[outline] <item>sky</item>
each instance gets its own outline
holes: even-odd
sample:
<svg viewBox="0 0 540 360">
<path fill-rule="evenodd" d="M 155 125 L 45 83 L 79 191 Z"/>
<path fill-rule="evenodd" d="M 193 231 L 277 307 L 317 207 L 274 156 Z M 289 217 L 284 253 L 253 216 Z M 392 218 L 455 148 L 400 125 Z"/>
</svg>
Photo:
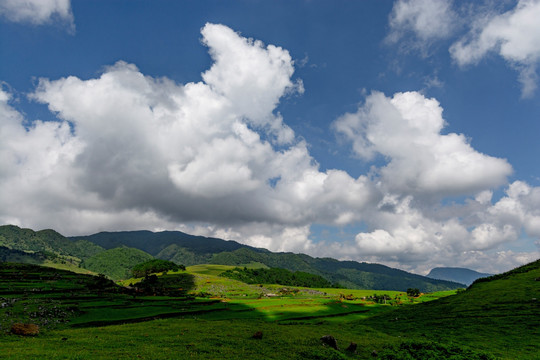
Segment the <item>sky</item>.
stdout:
<svg viewBox="0 0 540 360">
<path fill-rule="evenodd" d="M 52 228 L 67 236 L 126 230 L 178 230 L 193 234 L 223 238 L 274 251 L 291 251 L 322 257 L 380 263 L 421 274 L 437 266 L 465 267 L 493 274 L 540 258 L 540 88 L 540 1 L 368 0 L 364 1 L 280 0 L 275 1 L 57 0 L 0 0 L 0 223 L 36 229 Z"/>
</svg>

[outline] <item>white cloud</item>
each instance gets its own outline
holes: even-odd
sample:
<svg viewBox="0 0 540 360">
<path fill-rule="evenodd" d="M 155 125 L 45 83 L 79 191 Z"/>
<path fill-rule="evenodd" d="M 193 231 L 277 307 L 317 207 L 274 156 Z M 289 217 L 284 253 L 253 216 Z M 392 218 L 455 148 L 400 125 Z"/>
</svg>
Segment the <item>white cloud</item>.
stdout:
<svg viewBox="0 0 540 360">
<path fill-rule="evenodd" d="M 399 0 L 394 3 L 392 11 L 389 17 L 390 32 L 386 40 L 391 43 L 397 43 L 407 35 L 412 33 L 414 41 L 405 43 L 407 48 L 414 47 L 422 49 L 433 42 L 437 40 L 448 38 L 453 32 L 458 19 L 452 8 L 452 1 L 446 0 Z"/>
<path fill-rule="evenodd" d="M 13 22 L 28 23 L 39 25 L 49 23 L 56 19 L 69 23 L 72 28 L 73 26 L 73 15 L 71 9 L 71 4 L 70 0 L 0 0 L 0 15 Z"/>
<path fill-rule="evenodd" d="M 469 34 L 452 45 L 450 52 L 455 61 L 461 66 L 472 64 L 476 64 L 490 53 L 497 53 L 520 72 L 519 80 L 522 85 L 522 93 L 524 97 L 532 96 L 536 88 L 537 80 L 536 68 L 540 59 L 540 12 L 540 0 L 520 0 L 515 8 L 504 13 L 491 17 L 487 21 L 483 15 L 478 15 L 473 20 L 473 26 Z"/>
<path fill-rule="evenodd" d="M 364 176 L 356 179 L 339 170 L 319 171 L 318 165 L 308 152 L 306 143 L 295 139 L 294 133 L 274 111 L 280 98 L 299 88 L 291 79 L 293 72 L 292 59 L 284 49 L 243 38 L 225 26 L 208 24 L 202 29 L 203 39 L 215 61 L 211 69 L 202 74 L 203 82 L 180 85 L 165 78 L 157 79 L 144 75 L 133 65 L 121 61 L 110 67 L 98 78 L 85 80 L 72 76 L 56 80 L 41 79 L 32 98 L 47 105 L 62 121 L 45 123 L 35 122 L 36 130 L 25 131 L 20 115 L 5 102 L 6 113 L 20 120 L 8 122 L 15 130 L 5 148 L 6 157 L 15 159 L 3 168 L 12 175 L 2 184 L 5 192 L 0 218 L 13 220 L 34 227 L 38 220 L 69 234 L 85 232 L 74 219 L 78 216 L 99 228 L 114 227 L 114 221 L 104 218 L 111 213 L 137 213 L 133 217 L 154 227 L 168 227 L 175 223 L 203 222 L 236 231 L 248 242 L 259 243 L 248 231 L 258 231 L 251 223 L 266 224 L 276 233 L 291 239 L 305 233 L 305 227 L 313 221 L 336 223 L 352 220 L 373 197 L 369 181 Z M 13 204 L 30 202 L 25 196 L 37 188 L 44 203 L 32 200 L 35 212 L 25 207 L 18 209 Z M 49 129 L 30 147 L 18 146 L 22 139 L 42 128 Z M 71 209 L 72 222 L 66 223 L 61 219 L 66 207 Z M 20 158 L 39 165 L 25 167 Z M 57 196 L 67 197 L 69 201 L 57 203 Z M 26 182 L 15 182 L 15 176 L 24 176 Z M 62 190 L 62 194 L 50 191 L 53 186 Z M 40 156 L 51 157 L 54 161 L 44 161 Z M 280 249 L 282 245 L 276 244 L 273 248 Z M 111 217 L 124 224 L 119 217 Z"/>
<path fill-rule="evenodd" d="M 303 87 L 294 85 L 290 80 L 294 70 L 292 59 L 287 50 L 271 45 L 266 46 L 260 41 L 241 37 L 228 27 L 221 25 L 207 25 L 202 29 L 203 43 L 209 46 L 214 63 L 211 68 L 203 74 L 204 81 L 212 90 L 228 99 L 235 112 L 248 118 L 251 124 L 258 126 L 268 126 L 275 134 L 280 143 L 290 143 L 294 137 L 292 130 L 287 126 L 283 125 L 281 118 L 273 116 L 272 112 L 283 95 L 288 92 L 293 92 L 298 89 L 303 92 Z"/>
<path fill-rule="evenodd" d="M 309 226 L 281 226 L 276 224 L 260 223 L 251 223 L 233 227 L 221 227 L 209 226 L 190 229 L 189 233 L 225 239 L 242 239 L 242 243 L 255 247 L 262 248 L 278 252 L 289 252 L 312 253 L 315 246 L 309 238 L 310 232 Z"/>
<path fill-rule="evenodd" d="M 386 206 L 371 210 L 366 222 L 372 230 L 356 234 L 355 242 L 330 244 L 333 253 L 344 258 L 376 262 L 424 273 L 436 266 L 463 266 L 486 272 L 500 272 L 540 258 L 540 251 L 516 252 L 502 249 L 517 241 L 522 230 L 529 236 L 538 238 L 537 228 L 531 228 L 527 219 L 537 219 L 536 209 L 529 208 L 521 213 L 523 217 L 519 220 L 514 219 L 508 220 L 508 213 L 497 211 L 508 198 L 504 198 L 494 204 L 489 203 L 479 207 L 463 207 L 460 213 L 440 220 L 435 214 L 439 209 L 435 206 L 422 210 L 415 206 L 412 196 L 401 199 L 394 198 L 382 201 Z M 469 218 L 467 225 L 463 218 Z"/>
<path fill-rule="evenodd" d="M 386 159 L 386 164 L 372 168 L 372 180 L 381 196 L 377 206 L 363 213 L 363 220 L 369 230 L 357 234 L 354 243 L 334 247 L 334 251 L 349 257 L 353 254 L 369 261 L 381 262 L 391 265 L 401 264 L 417 271 L 429 270 L 424 263 L 448 266 L 466 265 L 471 257 L 481 259 L 487 253 L 495 255 L 502 245 L 515 242 L 523 230 L 531 237 L 537 237 L 540 223 L 537 210 L 540 193 L 532 200 L 530 194 L 539 190 L 521 182 L 514 182 L 507 189 L 507 195 L 492 204 L 493 189 L 505 184 L 512 170 L 507 161 L 482 154 L 475 150 L 464 136 L 452 133 L 441 134 L 446 122 L 442 116 L 443 109 L 435 99 L 428 99 L 418 92 L 397 93 L 391 98 L 374 91 L 359 107 L 358 112 L 341 116 L 334 124 L 334 129 L 351 142 L 354 154 L 364 161 L 374 160 L 379 153 Z M 475 195 L 474 199 L 468 198 L 463 206 L 445 205 L 440 201 L 450 196 L 458 196 Z M 510 262 L 510 251 L 498 266 L 505 269 Z M 493 264 L 476 264 L 492 269 L 498 265 Z"/>
<path fill-rule="evenodd" d="M 453 133 L 440 134 L 445 125 L 440 104 L 434 99 L 429 99 L 417 92 L 398 93 L 389 99 L 383 93 L 374 92 L 366 98 L 365 102 L 356 113 L 344 115 L 335 122 L 335 129 L 353 143 L 353 150 L 360 157 L 369 160 L 377 154 L 383 155 L 388 161 L 387 165 L 379 169 L 381 185 L 386 190 L 403 194 L 443 197 L 448 195 L 469 194 L 504 184 L 512 169 L 506 160 L 487 156 L 474 150 L 463 135 Z"/>
</svg>

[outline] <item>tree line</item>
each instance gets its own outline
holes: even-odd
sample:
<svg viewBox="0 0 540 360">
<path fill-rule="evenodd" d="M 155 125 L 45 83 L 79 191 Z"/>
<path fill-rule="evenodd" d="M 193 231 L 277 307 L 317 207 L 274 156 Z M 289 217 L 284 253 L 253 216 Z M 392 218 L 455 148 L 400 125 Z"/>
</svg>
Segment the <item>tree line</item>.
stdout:
<svg viewBox="0 0 540 360">
<path fill-rule="evenodd" d="M 235 267 L 236 268 L 223 272 L 220 276 L 229 278 L 251 284 L 274 284 L 290 286 L 294 286 L 316 288 L 320 288 L 339 287 L 339 285 L 334 285 L 323 277 L 313 274 L 299 271 L 293 272 L 285 269 L 277 268 L 262 268 L 252 269 Z"/>
</svg>

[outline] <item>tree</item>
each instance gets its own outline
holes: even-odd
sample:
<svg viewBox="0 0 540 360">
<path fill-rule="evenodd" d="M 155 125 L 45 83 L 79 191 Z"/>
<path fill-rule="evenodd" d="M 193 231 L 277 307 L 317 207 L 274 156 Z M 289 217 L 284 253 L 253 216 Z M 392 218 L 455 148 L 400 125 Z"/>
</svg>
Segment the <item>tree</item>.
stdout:
<svg viewBox="0 0 540 360">
<path fill-rule="evenodd" d="M 171 271 L 178 271 L 180 270 L 185 271 L 185 266 L 176 264 L 170 261 L 163 260 L 159 259 L 153 259 L 148 261 L 138 264 L 132 268 L 132 273 L 133 277 L 145 277 L 153 273 L 157 273 Z"/>
<path fill-rule="evenodd" d="M 407 291 L 407 295 L 413 297 L 418 297 L 420 294 L 420 290 L 417 288 L 408 288 Z"/>
</svg>

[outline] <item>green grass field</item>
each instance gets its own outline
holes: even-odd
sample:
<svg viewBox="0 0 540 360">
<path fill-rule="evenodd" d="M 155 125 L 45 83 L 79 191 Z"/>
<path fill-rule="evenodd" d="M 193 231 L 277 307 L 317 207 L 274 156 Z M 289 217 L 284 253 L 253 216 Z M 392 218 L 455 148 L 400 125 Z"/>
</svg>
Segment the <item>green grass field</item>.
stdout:
<svg viewBox="0 0 540 360">
<path fill-rule="evenodd" d="M 202 265 L 190 267 L 184 272 L 163 274 L 162 277 L 188 290 L 184 296 L 176 297 L 134 295 L 111 283 L 99 283 L 97 277 L 30 265 L 12 265 L 0 263 L 0 357 L 8 359 L 92 359 L 96 358 L 145 359 L 195 358 L 200 359 L 247 359 L 254 358 L 277 359 L 360 359 L 373 358 L 374 350 L 380 359 L 450 358 L 455 359 L 490 359 L 493 355 L 502 359 L 538 359 L 540 352 L 539 313 L 538 293 L 540 282 L 540 263 L 526 271 L 495 281 L 479 283 L 462 293 L 446 292 L 423 294 L 417 298 L 410 298 L 404 292 L 337 289 L 313 289 L 263 284 L 250 285 L 231 279 L 220 277 L 219 273 L 232 267 L 216 265 Z M 13 322 L 38 323 L 42 332 L 36 337 L 24 337 L 8 333 Z M 323 335 L 333 335 L 338 341 L 339 350 L 324 346 L 320 339 Z M 386 303 L 374 300 L 376 295 L 389 295 Z M 358 345 L 354 353 L 345 350 L 352 341 Z M 253 333 L 262 331 L 262 339 L 252 339 Z"/>
</svg>

